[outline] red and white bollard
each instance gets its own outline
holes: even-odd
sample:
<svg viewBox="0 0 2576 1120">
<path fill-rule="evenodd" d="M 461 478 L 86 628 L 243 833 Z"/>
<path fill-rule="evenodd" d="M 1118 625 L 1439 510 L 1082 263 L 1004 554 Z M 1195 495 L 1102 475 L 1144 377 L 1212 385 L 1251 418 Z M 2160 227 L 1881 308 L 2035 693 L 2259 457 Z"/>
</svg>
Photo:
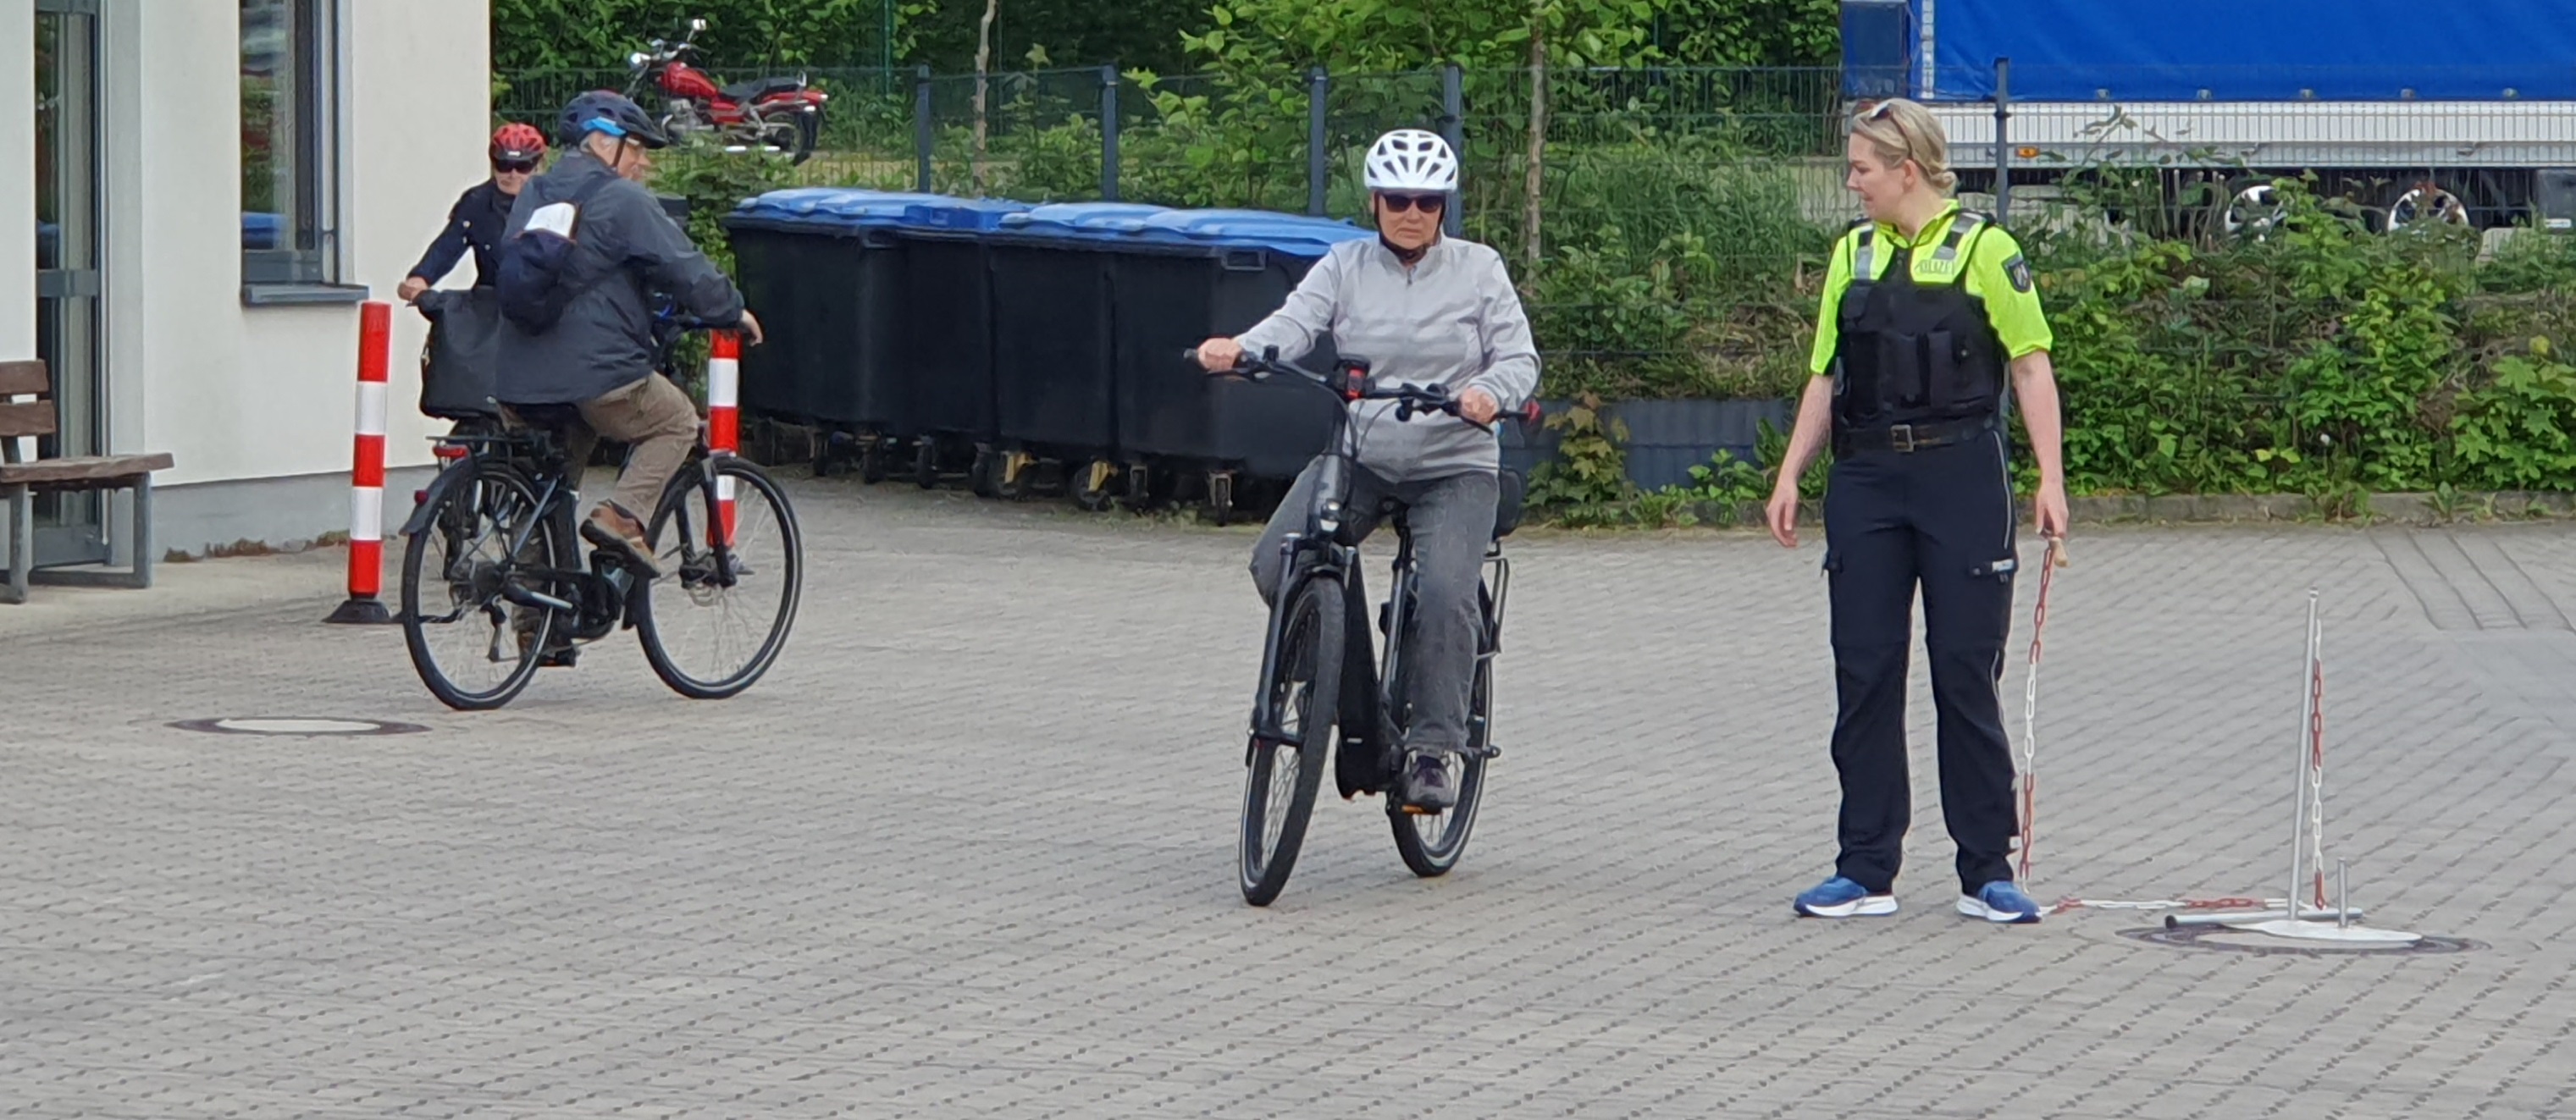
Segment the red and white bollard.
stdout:
<svg viewBox="0 0 2576 1120">
<path fill-rule="evenodd" d="M 347 574 L 348 599 L 324 621 L 351 624 L 386 624 L 395 621 L 379 599 L 381 591 L 384 464 L 387 421 L 391 304 L 371 300 L 361 305 L 352 477 L 350 539 Z"/>
<path fill-rule="evenodd" d="M 739 452 L 738 390 L 740 345 L 739 335 L 732 331 L 713 332 L 707 371 L 709 449 L 711 456 L 732 456 Z M 716 478 L 717 520 L 710 530 L 721 529 L 722 540 L 711 540 L 710 544 L 730 544 L 734 538 L 736 520 L 735 481 L 730 475 L 718 474 Z"/>
</svg>

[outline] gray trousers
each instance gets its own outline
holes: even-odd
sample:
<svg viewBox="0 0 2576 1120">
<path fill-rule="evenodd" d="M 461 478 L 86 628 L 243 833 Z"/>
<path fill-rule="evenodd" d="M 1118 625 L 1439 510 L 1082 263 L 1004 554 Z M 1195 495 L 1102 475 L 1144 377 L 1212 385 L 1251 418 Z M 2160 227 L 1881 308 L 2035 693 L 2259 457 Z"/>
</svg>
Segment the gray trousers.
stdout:
<svg viewBox="0 0 2576 1120">
<path fill-rule="evenodd" d="M 1365 470 L 1354 470 L 1343 520 L 1363 540 L 1378 526 L 1380 508 L 1389 497 L 1404 505 L 1415 548 L 1419 599 L 1413 641 L 1404 653 L 1410 667 L 1408 750 L 1441 753 L 1454 752 L 1467 745 L 1467 724 L 1480 621 L 1477 593 L 1498 507 L 1499 483 L 1494 471 L 1479 471 L 1393 485 Z M 1304 531 L 1323 459 L 1306 467 L 1267 524 L 1251 558 L 1251 572 L 1266 602 L 1275 592 L 1281 564 L 1280 544 L 1288 534 Z"/>
</svg>

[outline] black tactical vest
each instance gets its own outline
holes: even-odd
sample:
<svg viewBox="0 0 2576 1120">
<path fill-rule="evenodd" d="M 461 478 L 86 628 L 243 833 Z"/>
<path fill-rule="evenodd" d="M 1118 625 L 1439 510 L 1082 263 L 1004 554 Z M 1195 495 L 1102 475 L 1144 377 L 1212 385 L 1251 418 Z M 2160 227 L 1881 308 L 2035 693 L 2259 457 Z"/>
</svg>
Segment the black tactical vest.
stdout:
<svg viewBox="0 0 2576 1120">
<path fill-rule="evenodd" d="M 1909 249 L 1897 249 L 1880 279 L 1869 279 L 1874 255 L 1881 250 L 1874 227 L 1863 227 L 1855 236 L 1852 282 L 1842 294 L 1838 310 L 1836 423 L 1856 430 L 2001 415 L 2006 383 L 2005 349 L 1985 314 L 1983 299 L 1966 291 L 1964 279 L 1977 234 L 1989 223 L 1980 215 L 1963 212 L 1956 217 L 1932 259 L 1955 264 L 1946 283 L 1916 282 Z"/>
</svg>

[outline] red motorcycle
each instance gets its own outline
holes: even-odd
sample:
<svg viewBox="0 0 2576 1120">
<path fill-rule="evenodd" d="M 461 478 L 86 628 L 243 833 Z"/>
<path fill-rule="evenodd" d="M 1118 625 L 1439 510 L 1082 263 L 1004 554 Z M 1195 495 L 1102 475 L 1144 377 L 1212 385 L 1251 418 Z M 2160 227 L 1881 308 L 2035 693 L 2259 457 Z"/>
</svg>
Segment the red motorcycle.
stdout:
<svg viewBox="0 0 2576 1120">
<path fill-rule="evenodd" d="M 704 19 L 691 19 L 689 36 L 674 44 L 652 39 L 650 51 L 629 55 L 633 77 L 627 94 L 634 98 L 648 82 L 669 96 L 661 123 L 673 136 L 694 132 L 713 132 L 732 150 L 760 149 L 787 152 L 798 165 L 811 156 L 818 140 L 826 94 L 809 87 L 805 75 L 766 78 L 720 87 L 708 74 L 683 60 L 696 51 L 694 36 L 708 26 Z"/>
</svg>

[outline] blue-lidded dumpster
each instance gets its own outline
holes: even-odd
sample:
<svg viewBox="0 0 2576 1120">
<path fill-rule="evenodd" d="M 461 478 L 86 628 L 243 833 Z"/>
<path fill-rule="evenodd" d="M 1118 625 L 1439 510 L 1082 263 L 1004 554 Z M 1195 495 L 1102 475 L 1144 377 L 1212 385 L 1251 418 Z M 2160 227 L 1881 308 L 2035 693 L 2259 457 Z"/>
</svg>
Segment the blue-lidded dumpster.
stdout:
<svg viewBox="0 0 2576 1120">
<path fill-rule="evenodd" d="M 1111 252 L 1120 242 L 1131 242 L 1148 219 L 1170 211 L 1157 206 L 1114 202 L 1046 205 L 1006 217 L 986 240 L 991 268 L 997 443 L 1006 455 L 993 489 L 1015 493 L 1034 459 L 1049 459 L 1091 466 L 1085 491 L 1098 492 L 1100 469 L 1116 457 L 1117 439 Z"/>
<path fill-rule="evenodd" d="M 998 229 L 1006 217 L 1031 209 L 1027 203 L 939 198 L 909 206 L 898 232 L 905 258 L 905 315 L 891 377 L 901 384 L 902 420 L 895 432 L 914 439 L 914 477 L 924 486 L 934 485 L 940 474 L 963 465 L 972 471 L 978 490 L 988 490 L 990 453 L 998 438 L 995 403 L 993 298 L 984 235 Z"/>
<path fill-rule="evenodd" d="M 1374 236 L 1348 222 L 1259 211 L 1174 211 L 1150 219 L 1137 239 L 1115 246 L 1113 286 L 1117 304 L 1117 430 L 1122 456 L 1132 463 L 1145 459 L 1186 460 L 1211 471 L 1211 500 L 1223 507 L 1232 472 L 1268 479 L 1292 478 L 1321 450 L 1330 435 L 1334 401 L 1311 386 L 1212 378 L 1180 359 L 1181 351 L 1211 337 L 1238 334 L 1280 307 L 1309 269 L 1335 244 Z M 1300 363 L 1321 370 L 1335 360 L 1329 338 Z"/>
<path fill-rule="evenodd" d="M 937 196 L 859 190 L 812 188 L 771 192 L 745 202 L 723 220 L 738 261 L 737 274 L 747 305 L 760 316 L 769 338 L 763 346 L 745 348 L 740 401 L 744 411 L 830 430 L 876 433 L 901 424 L 901 399 L 889 386 L 898 330 L 904 319 L 905 270 L 895 229 L 910 208 Z"/>
</svg>

